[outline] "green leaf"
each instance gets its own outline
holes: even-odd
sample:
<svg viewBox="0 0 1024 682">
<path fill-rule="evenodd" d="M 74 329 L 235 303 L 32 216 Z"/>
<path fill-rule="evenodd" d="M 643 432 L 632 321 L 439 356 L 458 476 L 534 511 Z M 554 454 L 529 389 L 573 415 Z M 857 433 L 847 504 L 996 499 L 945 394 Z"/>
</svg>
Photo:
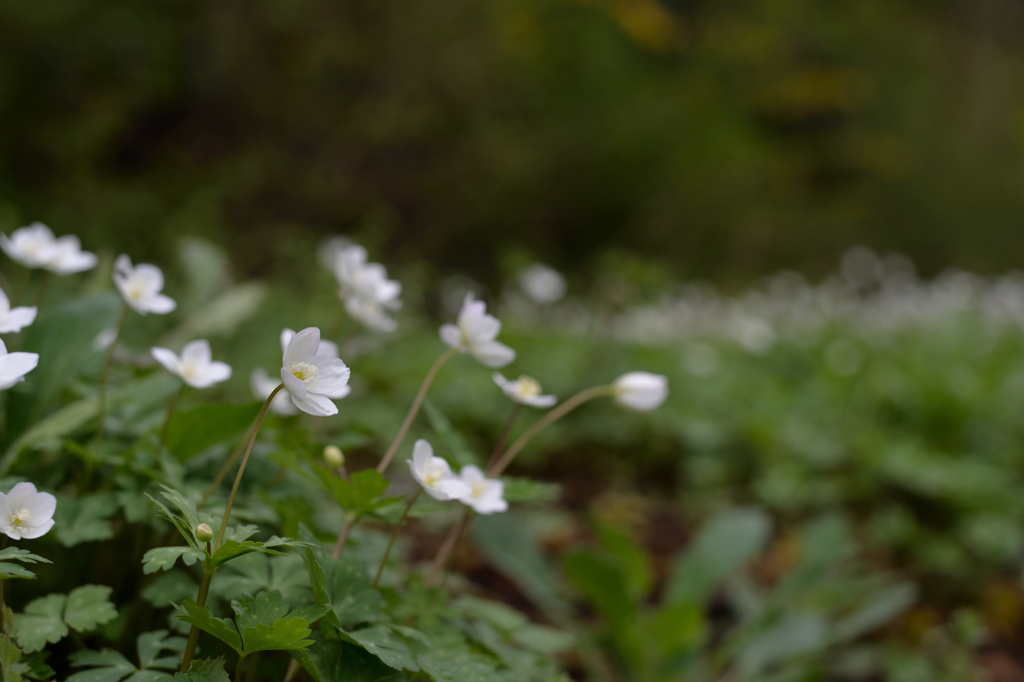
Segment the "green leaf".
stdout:
<svg viewBox="0 0 1024 682">
<path fill-rule="evenodd" d="M 205 606 L 199 606 L 193 599 L 185 599 L 181 606 L 175 606 L 179 611 L 178 619 L 195 626 L 221 640 L 240 654 L 242 653 L 242 642 L 234 623 L 231 621 L 214 617 Z"/>
<path fill-rule="evenodd" d="M 190 566 L 198 561 L 202 561 L 206 556 L 204 552 L 196 548 L 185 546 L 159 547 L 147 551 L 143 558 L 143 569 L 145 574 L 151 574 L 163 570 L 167 570 L 173 567 L 176 561 L 180 556 L 185 565 Z"/>
<path fill-rule="evenodd" d="M 166 446 L 180 461 L 187 461 L 215 444 L 229 440 L 235 440 L 253 424 L 262 403 L 201 405 L 186 411 L 175 412 L 168 427 Z"/>
<path fill-rule="evenodd" d="M 29 563 L 52 563 L 50 560 L 22 549 L 12 546 L 10 546 L 0 551 L 0 561 L 7 561 L 14 560 Z"/>
<path fill-rule="evenodd" d="M 46 662 L 49 652 L 44 651 L 42 652 L 36 652 L 28 656 L 22 656 L 18 662 L 12 666 L 13 670 L 27 678 L 35 680 L 48 680 L 54 677 L 55 671 Z"/>
<path fill-rule="evenodd" d="M 834 625 L 833 636 L 834 641 L 846 641 L 854 639 L 886 624 L 913 604 L 917 600 L 918 592 L 916 586 L 911 583 L 899 583 L 867 597 L 859 609 L 844 618 Z"/>
<path fill-rule="evenodd" d="M 288 652 L 316 682 L 323 682 L 319 670 L 311 657 L 307 648 L 301 649 L 293 649 Z"/>
<path fill-rule="evenodd" d="M 15 623 L 18 631 L 17 636 L 17 641 L 25 653 L 31 653 L 42 650 L 48 643 L 55 644 L 70 633 L 62 617 L 63 612 L 67 597 L 62 594 L 50 594 L 31 601 L 25 608 L 25 613 L 15 614 Z"/>
<path fill-rule="evenodd" d="M 399 670 L 404 669 L 414 672 L 419 671 L 419 667 L 405 642 L 389 628 L 374 626 L 350 632 L 343 632 L 341 636 L 358 644 L 377 657 L 388 666 Z"/>
<path fill-rule="evenodd" d="M 186 639 L 182 637 L 170 636 L 166 629 L 140 634 L 137 639 L 137 647 L 139 666 L 144 669 L 163 667 L 174 668 L 178 667 L 179 656 L 160 659 L 159 654 L 164 651 L 170 651 L 180 654 L 186 647 Z"/>
<path fill-rule="evenodd" d="M 261 623 L 253 627 L 246 628 L 243 633 L 244 649 L 247 655 L 258 651 L 271 650 L 286 650 L 299 649 L 310 646 L 314 641 L 306 638 L 311 634 L 308 621 L 301 618 L 279 618 L 270 625 Z"/>
<path fill-rule="evenodd" d="M 303 558 L 313 591 L 314 600 L 317 605 L 331 607 L 331 601 L 325 586 L 325 577 L 322 568 L 317 560 L 311 547 L 306 547 L 303 551 Z M 324 623 L 333 628 L 340 628 L 340 622 L 332 607 L 329 612 L 323 616 Z"/>
<path fill-rule="evenodd" d="M 271 624 L 276 620 L 284 617 L 288 612 L 288 607 L 284 602 L 282 594 L 276 591 L 259 593 L 255 598 L 250 594 L 243 594 L 239 599 L 231 601 L 231 606 L 236 615 L 236 623 L 240 631 L 261 624 Z"/>
<path fill-rule="evenodd" d="M 0 565 L 0 580 L 11 578 L 21 578 L 34 579 L 36 576 L 34 572 L 21 566 L 14 564 L 3 562 Z"/>
<path fill-rule="evenodd" d="M 343 509 L 353 515 L 360 516 L 377 508 L 381 502 L 378 498 L 388 489 L 390 482 L 374 469 L 367 469 L 355 472 L 351 474 L 350 480 L 340 477 L 322 467 L 316 467 L 316 472 L 327 489 Z"/>
<path fill-rule="evenodd" d="M 274 537 L 266 542 L 247 541 L 239 542 L 232 540 L 226 540 L 214 553 L 210 560 L 212 567 L 217 568 L 232 560 L 250 553 L 255 552 L 280 556 L 285 554 L 270 548 L 274 546 L 291 546 L 289 540 Z"/>
<path fill-rule="evenodd" d="M 211 588 L 215 594 L 228 600 L 244 592 L 255 594 L 264 591 L 276 590 L 282 593 L 286 604 L 293 606 L 310 602 L 310 583 L 300 555 L 292 554 L 282 557 L 258 553 L 251 553 L 232 561 L 217 572 L 217 579 L 213 583 Z"/>
<path fill-rule="evenodd" d="M 71 591 L 67 596 L 64 619 L 68 625 L 78 631 L 83 632 L 90 630 L 99 625 L 107 623 L 117 617 L 117 612 L 114 605 L 108 598 L 113 588 L 97 585 L 85 585 Z"/>
<path fill-rule="evenodd" d="M 199 525 L 200 521 L 199 515 L 195 503 L 186 497 L 179 491 L 165 485 L 161 485 L 162 490 L 161 495 L 179 510 L 192 538 L 197 544 L 192 546 L 202 546 L 194 534 L 195 527 Z"/>
<path fill-rule="evenodd" d="M 96 493 L 77 499 L 59 495 L 55 517 L 57 538 L 65 547 L 71 547 L 81 543 L 110 539 L 114 534 L 110 519 L 118 511 L 119 505 L 115 496 L 107 493 Z"/>
<path fill-rule="evenodd" d="M 20 674 L 13 669 L 21 656 L 22 652 L 11 640 L 7 635 L 0 635 L 0 670 L 3 682 L 20 682 L 22 678 Z"/>
<path fill-rule="evenodd" d="M 93 669 L 76 673 L 67 678 L 66 682 L 117 682 L 131 674 L 137 672 L 138 668 L 120 653 L 109 649 L 101 651 L 80 651 L 73 653 L 70 657 L 70 662 L 73 667 L 93 666 Z"/>
<path fill-rule="evenodd" d="M 428 399 L 423 402 L 422 408 L 445 449 L 450 452 L 458 464 L 462 465 L 479 463 L 471 448 L 467 444 L 462 436 L 453 426 L 447 416 Z"/>
<path fill-rule="evenodd" d="M 224 668 L 224 661 L 222 657 L 215 659 L 210 659 L 194 660 L 191 665 L 187 674 L 177 673 L 174 676 L 174 682 L 230 682 L 230 678 Z"/>
<path fill-rule="evenodd" d="M 343 641 L 325 639 L 323 633 L 317 632 L 313 634 L 314 644 L 306 650 L 319 671 L 322 679 L 331 682 L 411 682 L 411 678 L 399 671 L 387 666 L 378 658 L 359 646 Z"/>
<path fill-rule="evenodd" d="M 328 564 L 329 575 L 326 584 L 329 599 L 336 615 L 339 626 L 349 625 L 377 621 L 383 619 L 383 598 L 379 592 L 371 586 L 371 581 L 363 564 L 351 557 L 343 557 Z"/>
<path fill-rule="evenodd" d="M 142 597 L 151 604 L 158 607 L 170 606 L 170 602 L 178 602 L 196 593 L 197 585 L 194 579 L 187 573 L 181 570 L 173 570 L 157 576 L 147 587 L 142 590 Z"/>
<path fill-rule="evenodd" d="M 629 594 L 625 575 L 621 568 L 613 564 L 607 559 L 585 551 L 578 551 L 569 555 L 565 560 L 564 566 L 566 575 L 580 590 L 594 607 L 615 627 L 625 626 L 636 616 L 636 604 Z"/>
<path fill-rule="evenodd" d="M 502 482 L 504 486 L 504 498 L 510 503 L 533 503 L 556 502 L 562 498 L 562 485 L 522 478 L 510 478 L 502 477 Z"/>
</svg>

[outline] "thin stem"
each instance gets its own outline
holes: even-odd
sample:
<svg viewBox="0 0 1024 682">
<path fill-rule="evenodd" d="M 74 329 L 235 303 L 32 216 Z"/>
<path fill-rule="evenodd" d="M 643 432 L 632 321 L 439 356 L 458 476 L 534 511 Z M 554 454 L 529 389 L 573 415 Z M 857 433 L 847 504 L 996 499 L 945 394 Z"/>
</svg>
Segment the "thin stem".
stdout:
<svg viewBox="0 0 1024 682">
<path fill-rule="evenodd" d="M 491 456 L 486 469 L 489 470 L 494 466 L 505 447 L 513 427 L 521 411 L 522 407 L 521 403 L 515 403 L 513 408 L 499 437 Z"/>
<path fill-rule="evenodd" d="M 426 579 L 425 584 L 428 588 L 432 585 L 437 576 L 445 567 L 450 556 L 454 556 L 454 551 L 461 537 L 464 529 L 472 512 L 470 508 L 466 507 L 458 522 L 454 525 L 439 549 L 432 563 L 430 571 Z"/>
<path fill-rule="evenodd" d="M 332 556 L 335 560 L 339 558 L 346 544 L 349 533 L 357 521 L 358 520 L 346 513 L 342 528 L 339 533 L 337 540 L 332 552 Z"/>
<path fill-rule="evenodd" d="M 292 682 L 292 681 L 298 673 L 300 669 L 300 665 L 296 659 L 292 658 L 287 669 L 286 674 L 284 678 L 284 682 Z"/>
<path fill-rule="evenodd" d="M 241 682 L 242 678 L 243 667 L 244 667 L 245 654 L 240 654 L 234 678 L 235 682 Z"/>
<path fill-rule="evenodd" d="M 0 578 L 0 633 L 6 634 L 7 630 L 6 625 L 6 617 L 5 592 L 6 582 Z M 6 548 L 8 536 L 4 535 L 0 551 Z"/>
<path fill-rule="evenodd" d="M 246 466 L 259 430 L 271 403 L 279 391 L 283 389 L 283 384 L 279 384 L 268 397 L 262 407 L 251 431 L 247 447 L 233 485 L 214 547 L 214 552 L 221 546 L 235 498 Z"/>
<path fill-rule="evenodd" d="M 122 307 L 114 338 L 110 345 L 102 371 L 99 389 L 98 422 L 96 433 L 94 439 L 94 451 L 98 454 L 103 437 L 104 424 L 107 406 L 107 388 L 110 368 L 116 347 L 120 337 L 129 309 L 127 303 Z"/>
<path fill-rule="evenodd" d="M 165 443 L 168 431 L 175 408 L 183 393 L 187 385 L 183 383 L 175 393 L 169 403 L 166 416 L 160 432 L 158 450 L 162 451 Z"/>
<path fill-rule="evenodd" d="M 209 499 L 216 491 L 225 477 L 241 455 L 251 433 L 251 426 L 250 431 L 246 433 L 246 436 L 240 441 L 231 455 L 225 462 L 215 477 L 213 481 L 197 505 L 197 510 L 202 508 Z"/>
<path fill-rule="evenodd" d="M 33 305 L 38 308 L 40 307 L 44 299 L 53 275 L 48 270 L 43 273 L 42 280 L 37 287 Z"/>
<path fill-rule="evenodd" d="M 377 572 L 372 587 L 376 588 L 382 575 L 385 565 L 398 534 L 413 504 L 422 492 L 422 487 L 414 494 L 405 508 L 393 531 Z"/>
<path fill-rule="evenodd" d="M 180 671 L 183 674 L 188 673 L 189 668 L 193 659 L 199 636 L 200 631 L 197 626 L 192 625 L 189 636 Z M 207 599 L 211 582 L 213 575 L 213 569 L 208 569 L 204 566 L 203 575 L 196 601 L 199 606 L 205 606 Z"/>
<path fill-rule="evenodd" d="M 247 682 L 254 682 L 256 679 L 256 677 L 258 666 L 259 651 L 256 651 L 253 655 L 253 657 L 250 661 L 249 669 L 248 673 L 246 677 Z M 239 671 L 241 673 L 241 667 Z"/>
<path fill-rule="evenodd" d="M 434 378 L 442 366 L 460 350 L 457 348 L 451 348 L 438 358 L 428 372 L 400 429 L 378 466 L 377 471 L 384 472 L 404 439 L 419 409 Z"/>
<path fill-rule="evenodd" d="M 599 397 L 613 395 L 614 389 L 610 386 L 598 386 L 583 390 L 551 410 L 536 422 L 505 451 L 497 462 L 488 469 L 487 476 L 491 478 L 499 477 L 515 457 L 541 430 L 585 402 Z"/>
</svg>

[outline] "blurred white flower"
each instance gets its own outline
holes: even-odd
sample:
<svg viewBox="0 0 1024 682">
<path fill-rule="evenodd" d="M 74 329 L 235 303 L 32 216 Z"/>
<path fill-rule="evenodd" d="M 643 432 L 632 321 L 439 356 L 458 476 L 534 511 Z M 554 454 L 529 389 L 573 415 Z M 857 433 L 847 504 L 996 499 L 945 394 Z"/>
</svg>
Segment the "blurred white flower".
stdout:
<svg viewBox="0 0 1024 682">
<path fill-rule="evenodd" d="M 38 365 L 39 357 L 38 353 L 20 352 L 8 353 L 5 344 L 0 339 L 0 389 L 7 389 L 24 380 L 24 376 Z"/>
<path fill-rule="evenodd" d="M 487 478 L 483 471 L 475 465 L 465 465 L 460 472 L 460 480 L 470 488 L 470 494 L 458 500 L 480 514 L 490 514 L 508 511 L 508 503 L 503 497 L 503 483 L 498 479 Z"/>
<path fill-rule="evenodd" d="M 281 383 L 278 379 L 271 378 L 264 368 L 255 368 L 250 375 L 250 386 L 255 397 L 265 401 L 274 390 Z M 270 411 L 283 416 L 289 416 L 298 414 L 298 410 L 287 396 L 286 392 L 279 392 L 271 402 Z"/>
<path fill-rule="evenodd" d="M 500 372 L 495 372 L 492 376 L 494 382 L 510 399 L 517 403 L 542 408 L 551 407 L 558 401 L 555 395 L 541 395 L 541 385 L 534 379 L 524 375 L 513 381 L 509 381 Z"/>
<path fill-rule="evenodd" d="M 559 272 L 545 265 L 537 263 L 524 270 L 518 277 L 520 286 L 530 299 L 539 304 L 550 304 L 561 300 L 564 296 L 567 288 L 565 279 Z"/>
<path fill-rule="evenodd" d="M 0 530 L 13 540 L 38 538 L 50 530 L 54 524 L 53 517 L 56 507 L 56 498 L 50 493 L 38 492 L 34 484 L 26 482 L 17 483 L 7 494 L 0 493 Z"/>
<path fill-rule="evenodd" d="M 323 268 L 333 273 L 336 266 L 338 254 L 344 249 L 352 245 L 352 241 L 342 235 L 335 235 L 322 240 L 318 245 L 317 253 L 319 262 Z"/>
<path fill-rule="evenodd" d="M 483 365 L 495 368 L 506 366 L 514 360 L 516 355 L 514 350 L 495 340 L 501 329 L 501 323 L 493 316 L 486 314 L 486 304 L 475 300 L 473 294 L 466 294 L 456 325 L 445 323 L 440 329 L 440 337 L 444 343 L 463 352 L 468 352 Z"/>
<path fill-rule="evenodd" d="M 328 340 L 321 339 L 316 351 L 316 355 L 324 355 L 339 359 L 339 349 L 336 343 Z M 288 327 L 282 330 L 280 338 L 281 342 L 282 352 L 286 351 L 288 346 L 296 333 Z M 351 391 L 351 386 L 346 383 L 335 392 L 330 394 L 325 394 L 332 399 L 341 399 L 346 397 Z"/>
<path fill-rule="evenodd" d="M 331 400 L 332 396 L 339 395 L 347 385 L 350 374 L 349 368 L 335 355 L 319 354 L 320 342 L 320 332 L 318 328 L 311 327 L 294 334 L 283 353 L 283 360 L 280 372 L 281 379 L 294 404 L 302 411 L 317 416 L 328 416 L 338 413 L 338 408 Z"/>
<path fill-rule="evenodd" d="M 92 344 L 92 349 L 96 351 L 102 350 L 107 348 L 117 339 L 117 330 L 114 328 L 107 328 L 98 333 L 94 338 Z"/>
<path fill-rule="evenodd" d="M 345 303 L 347 312 L 354 318 L 369 328 L 379 331 L 393 331 L 397 326 L 395 321 L 388 314 L 400 308 L 401 283 L 388 279 L 385 267 L 378 263 L 367 263 L 367 251 L 359 245 L 349 245 L 338 248 L 335 258 L 334 272 L 339 284 L 339 296 Z"/>
<path fill-rule="evenodd" d="M 11 308 L 10 302 L 4 291 L 0 289 L 0 333 L 12 333 L 19 332 L 24 328 L 32 324 L 36 318 L 37 312 L 37 307 L 19 307 Z"/>
<path fill-rule="evenodd" d="M 432 446 L 425 440 L 419 438 L 414 445 L 413 454 L 413 459 L 407 461 L 413 476 L 429 496 L 441 501 L 462 499 L 472 493 L 470 486 L 457 477 L 454 476 L 447 461 L 442 458 L 433 456 Z"/>
<path fill-rule="evenodd" d="M 183 347 L 180 357 L 169 349 L 158 347 L 151 348 L 151 353 L 156 360 L 169 371 L 178 376 L 188 385 L 194 388 L 203 389 L 231 378 L 232 368 L 226 363 L 212 360 L 212 354 L 209 342 L 203 339 L 190 342 Z"/>
<path fill-rule="evenodd" d="M 51 230 L 45 225 L 37 221 L 27 226 L 13 231 L 9 239 L 5 234 L 0 234 L 0 247 L 9 257 L 27 267 L 34 268 L 41 268 L 46 266 L 57 254 L 56 240 Z"/>
<path fill-rule="evenodd" d="M 47 269 L 58 275 L 68 275 L 89 270 L 96 266 L 98 259 L 94 253 L 83 251 L 78 237 L 71 235 L 66 235 L 55 240 L 54 245 L 54 256 L 44 265 Z"/>
<path fill-rule="evenodd" d="M 161 293 L 164 282 L 162 271 L 158 266 L 143 263 L 133 267 L 131 260 L 126 254 L 122 254 L 115 260 L 113 274 L 114 282 L 128 305 L 140 314 L 166 314 L 176 309 L 176 301 Z"/>
<path fill-rule="evenodd" d="M 613 383 L 614 395 L 617 402 L 629 408 L 639 411 L 651 411 L 660 406 L 666 400 L 668 393 L 667 377 L 646 372 L 631 372 L 621 376 Z"/>
</svg>

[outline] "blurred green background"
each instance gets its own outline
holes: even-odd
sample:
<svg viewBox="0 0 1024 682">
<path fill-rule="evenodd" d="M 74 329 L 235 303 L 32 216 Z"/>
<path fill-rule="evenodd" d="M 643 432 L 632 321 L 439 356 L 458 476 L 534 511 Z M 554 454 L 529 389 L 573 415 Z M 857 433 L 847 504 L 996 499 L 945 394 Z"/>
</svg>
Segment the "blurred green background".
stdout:
<svg viewBox="0 0 1024 682">
<path fill-rule="evenodd" d="M 241 272 L 258 275 L 317 235 L 345 230 L 394 263 L 420 261 L 490 279 L 511 248 L 523 249 L 563 270 L 588 274 L 605 268 L 607 253 L 635 253 L 660 262 L 672 274 L 738 283 L 785 266 L 820 275 L 853 243 L 907 252 L 929 273 L 953 266 L 986 272 L 1007 270 L 1024 261 L 1024 242 L 1018 238 L 1024 179 L 1021 34 L 1024 10 L 1011 0 L 708 1 L 704 0 L 387 0 L 135 1 L 125 0 L 1 0 L 0 16 L 0 226 L 7 230 L 34 219 L 83 236 L 86 245 L 108 244 L 151 259 L 183 234 L 202 234 L 228 246 Z"/>
</svg>

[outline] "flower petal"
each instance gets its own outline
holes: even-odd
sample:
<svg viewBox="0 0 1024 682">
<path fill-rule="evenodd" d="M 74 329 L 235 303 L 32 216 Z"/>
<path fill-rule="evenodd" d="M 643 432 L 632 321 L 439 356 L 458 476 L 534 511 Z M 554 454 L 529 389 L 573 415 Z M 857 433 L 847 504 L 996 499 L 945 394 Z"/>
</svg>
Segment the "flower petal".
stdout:
<svg viewBox="0 0 1024 682">
<path fill-rule="evenodd" d="M 212 358 L 212 353 L 210 345 L 208 341 L 204 339 L 199 339 L 186 344 L 183 348 L 181 354 L 181 360 L 184 362 L 191 361 L 199 366 L 208 365 Z"/>
<path fill-rule="evenodd" d="M 43 492 L 38 492 L 26 501 L 24 508 L 31 514 L 33 525 L 51 520 L 55 512 L 57 502 L 55 496 L 49 493 Z"/>
<path fill-rule="evenodd" d="M 448 346 L 452 348 L 457 348 L 462 346 L 462 336 L 460 328 L 450 323 L 444 323 L 439 330 L 439 334 L 442 341 Z"/>
<path fill-rule="evenodd" d="M 285 368 L 280 369 L 280 375 L 285 388 L 292 397 L 294 399 L 304 400 L 306 398 L 307 390 L 305 383 L 296 377 Z"/>
<path fill-rule="evenodd" d="M 18 332 L 32 324 L 37 316 L 37 307 L 17 307 L 10 311 L 5 315 L 0 316 L 0 333 L 11 333 Z"/>
<path fill-rule="evenodd" d="M 347 385 L 350 375 L 350 370 L 343 361 L 336 357 L 325 355 L 318 355 L 313 358 L 312 364 L 316 366 L 319 372 L 317 376 L 315 387 L 311 390 L 316 393 L 327 395 L 341 390 Z"/>
<path fill-rule="evenodd" d="M 284 361 L 283 366 L 287 368 L 301 362 L 310 363 L 315 356 L 320 340 L 320 330 L 315 327 L 309 327 L 298 332 L 290 341 L 287 348 L 284 353 Z"/>
<path fill-rule="evenodd" d="M 150 312 L 157 314 L 165 314 L 173 311 L 176 307 L 176 301 L 168 296 L 161 294 L 157 294 L 146 301 L 145 308 Z"/>
<path fill-rule="evenodd" d="M 416 469 L 420 472 L 424 472 L 433 457 L 433 449 L 429 442 L 424 439 L 419 439 L 414 443 L 413 454 L 413 462 Z"/>
<path fill-rule="evenodd" d="M 303 400 L 297 399 L 295 395 L 291 393 L 292 402 L 302 411 L 315 416 L 330 416 L 338 413 L 338 408 L 329 398 L 323 395 L 308 392 Z"/>
<path fill-rule="evenodd" d="M 166 369 L 177 376 L 181 376 L 181 368 L 180 370 L 181 361 L 177 355 L 169 349 L 160 347 L 151 347 L 151 354 L 154 358 L 160 364 Z"/>
<path fill-rule="evenodd" d="M 18 381 L 38 365 L 39 355 L 35 353 L 19 352 L 15 352 L 0 357 L 0 383 L 7 384 Z"/>
<path fill-rule="evenodd" d="M 288 346 L 295 334 L 294 330 L 288 328 L 284 328 L 280 335 L 280 339 L 282 354 L 286 352 Z"/>
<path fill-rule="evenodd" d="M 52 519 L 40 525 L 34 524 L 21 530 L 19 539 L 34 539 L 40 537 L 48 532 L 55 524 L 55 523 Z"/>
<path fill-rule="evenodd" d="M 474 344 L 470 349 L 471 354 L 482 364 L 488 367 L 498 368 L 508 365 L 515 359 L 516 355 L 515 351 L 509 347 L 497 341 L 488 341 L 486 342 Z"/>
<path fill-rule="evenodd" d="M 20 482 L 13 487 L 7 494 L 7 500 L 12 510 L 19 510 L 25 508 L 31 499 L 37 495 L 37 489 L 35 485 L 30 482 Z"/>
</svg>

